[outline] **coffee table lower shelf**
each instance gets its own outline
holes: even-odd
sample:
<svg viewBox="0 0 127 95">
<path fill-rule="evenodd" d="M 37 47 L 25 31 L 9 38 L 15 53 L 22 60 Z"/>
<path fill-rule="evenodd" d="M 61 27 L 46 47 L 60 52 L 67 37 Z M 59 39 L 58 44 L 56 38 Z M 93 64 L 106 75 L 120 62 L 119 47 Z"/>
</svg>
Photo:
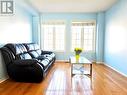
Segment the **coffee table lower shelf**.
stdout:
<svg viewBox="0 0 127 95">
<path fill-rule="evenodd" d="M 89 75 L 87 76 L 92 77 L 92 64 L 93 63 L 89 64 L 89 67 L 90 65 L 89 70 L 84 67 L 84 64 L 76 63 L 78 64 L 75 63 L 73 64 L 71 64 L 71 77 L 73 77 L 75 75 Z"/>
</svg>

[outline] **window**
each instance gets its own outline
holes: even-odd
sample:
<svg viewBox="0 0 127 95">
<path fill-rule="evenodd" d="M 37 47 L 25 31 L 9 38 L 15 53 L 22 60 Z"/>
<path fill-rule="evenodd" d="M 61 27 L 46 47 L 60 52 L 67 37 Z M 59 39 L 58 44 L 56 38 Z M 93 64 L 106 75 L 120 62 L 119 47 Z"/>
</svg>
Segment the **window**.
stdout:
<svg viewBox="0 0 127 95">
<path fill-rule="evenodd" d="M 95 22 L 72 22 L 71 32 L 72 36 L 72 44 L 71 48 L 73 51 L 75 47 L 79 47 L 84 49 L 82 50 L 89 51 L 94 51 L 95 49 Z"/>
<path fill-rule="evenodd" d="M 48 23 L 42 24 L 42 29 L 43 33 L 41 34 L 44 34 L 40 36 L 43 36 L 44 40 L 43 38 L 43 46 L 44 50 L 51 50 L 60 51 L 64 51 L 65 49 L 65 26 L 64 22 L 55 22 L 51 23 Z"/>
</svg>

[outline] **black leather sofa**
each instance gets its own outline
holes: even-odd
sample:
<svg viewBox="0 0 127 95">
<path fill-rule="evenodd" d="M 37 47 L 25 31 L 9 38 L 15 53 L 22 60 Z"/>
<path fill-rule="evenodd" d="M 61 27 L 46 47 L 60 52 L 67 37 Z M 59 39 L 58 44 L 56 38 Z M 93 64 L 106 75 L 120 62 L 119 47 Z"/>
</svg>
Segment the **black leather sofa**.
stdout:
<svg viewBox="0 0 127 95">
<path fill-rule="evenodd" d="M 1 50 L 4 60 L 6 64 L 8 74 L 10 78 L 16 81 L 25 82 L 41 82 L 42 80 L 46 75 L 49 69 L 55 61 L 56 57 L 55 59 L 55 55 L 54 53 L 50 51 L 46 51 L 40 50 L 38 45 L 33 43 L 26 43 L 22 44 L 7 44 L 1 48 Z"/>
</svg>

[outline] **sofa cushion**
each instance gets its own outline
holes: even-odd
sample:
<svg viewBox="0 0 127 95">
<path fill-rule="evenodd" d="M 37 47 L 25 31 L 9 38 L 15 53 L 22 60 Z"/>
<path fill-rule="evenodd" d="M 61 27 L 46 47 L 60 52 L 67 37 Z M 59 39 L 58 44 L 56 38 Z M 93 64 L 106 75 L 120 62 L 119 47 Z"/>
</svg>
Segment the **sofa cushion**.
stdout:
<svg viewBox="0 0 127 95">
<path fill-rule="evenodd" d="M 55 57 L 55 54 L 53 53 L 51 54 L 50 55 L 50 56 Z"/>
<path fill-rule="evenodd" d="M 41 55 L 36 59 L 40 60 L 47 59 L 50 63 L 53 59 L 53 57 L 42 55 Z"/>
<path fill-rule="evenodd" d="M 28 54 L 30 53 L 22 53 L 24 54 L 20 54 L 16 56 L 16 59 L 20 60 L 18 59 L 24 59 L 22 60 L 27 59 L 32 59 L 32 57 Z"/>
<path fill-rule="evenodd" d="M 52 61 L 54 57 L 51 56 L 46 54 L 47 55 L 43 55 L 50 61 Z"/>
<path fill-rule="evenodd" d="M 45 70 L 49 64 L 49 61 L 47 59 L 43 59 L 40 63 L 40 65 L 42 65 Z"/>
<path fill-rule="evenodd" d="M 44 56 L 40 55 L 40 57 L 39 55 L 37 59 L 40 60 L 44 60 L 46 58 Z"/>
<path fill-rule="evenodd" d="M 23 56 L 24 54 L 24 59 L 32 59 L 32 57 L 28 54 L 30 53 L 24 53 Z"/>
<path fill-rule="evenodd" d="M 51 62 L 55 56 L 55 54 L 53 53 L 51 54 L 45 54 L 40 56 L 43 56 L 50 60 Z"/>
<path fill-rule="evenodd" d="M 33 57 L 31 58 L 38 58 L 39 54 L 35 51 L 32 51 L 28 53 Z"/>
<path fill-rule="evenodd" d="M 40 55 L 42 54 L 42 52 L 39 48 L 38 50 L 35 51 Z"/>
</svg>

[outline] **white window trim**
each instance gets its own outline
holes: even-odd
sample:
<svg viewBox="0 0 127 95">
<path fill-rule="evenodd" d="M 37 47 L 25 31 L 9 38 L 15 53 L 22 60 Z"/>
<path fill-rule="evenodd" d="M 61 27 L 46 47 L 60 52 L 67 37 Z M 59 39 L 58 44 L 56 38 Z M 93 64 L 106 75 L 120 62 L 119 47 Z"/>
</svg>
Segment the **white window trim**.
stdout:
<svg viewBox="0 0 127 95">
<path fill-rule="evenodd" d="M 93 47 L 92 48 L 94 49 L 90 50 L 84 50 L 81 52 L 86 52 L 84 53 L 89 52 L 95 52 L 96 48 L 96 28 L 97 28 L 96 24 L 96 20 L 72 20 L 71 23 L 72 21 L 71 26 L 72 28 L 72 23 L 75 22 L 79 22 L 79 23 L 83 22 L 88 23 L 94 23 L 95 25 L 94 30 L 93 34 L 94 32 L 93 36 L 94 36 L 93 40 L 94 38 L 93 43 Z M 83 44 L 82 43 L 84 43 L 83 37 L 84 38 L 83 36 L 85 35 L 82 35 L 83 34 L 85 33 L 83 32 L 81 32 L 81 42 L 81 48 L 83 48 Z M 71 50 L 70 48 L 71 52 L 74 52 L 74 50 L 72 50 L 72 29 L 71 32 Z M 80 31 L 83 31 L 83 27 L 82 30 Z"/>
<path fill-rule="evenodd" d="M 41 27 L 43 27 L 44 24 L 51 23 L 56 23 L 56 24 L 59 23 L 63 23 L 63 25 L 65 25 L 64 38 L 64 50 L 55 50 L 55 33 L 56 33 L 54 29 L 53 32 L 54 30 L 53 35 L 53 40 L 54 38 L 53 43 L 53 50 L 51 51 L 58 52 L 65 52 L 66 50 L 66 22 L 62 20 L 50 20 L 48 21 L 44 21 L 44 23 L 41 23 Z M 43 50 L 44 50 L 44 36 L 39 38 L 41 39 L 40 43 L 42 43 L 40 45 Z M 40 34 L 43 35 L 44 35 L 43 28 L 42 29 L 42 30 Z M 54 24 L 54 25 L 55 25 L 55 24 Z"/>
</svg>

